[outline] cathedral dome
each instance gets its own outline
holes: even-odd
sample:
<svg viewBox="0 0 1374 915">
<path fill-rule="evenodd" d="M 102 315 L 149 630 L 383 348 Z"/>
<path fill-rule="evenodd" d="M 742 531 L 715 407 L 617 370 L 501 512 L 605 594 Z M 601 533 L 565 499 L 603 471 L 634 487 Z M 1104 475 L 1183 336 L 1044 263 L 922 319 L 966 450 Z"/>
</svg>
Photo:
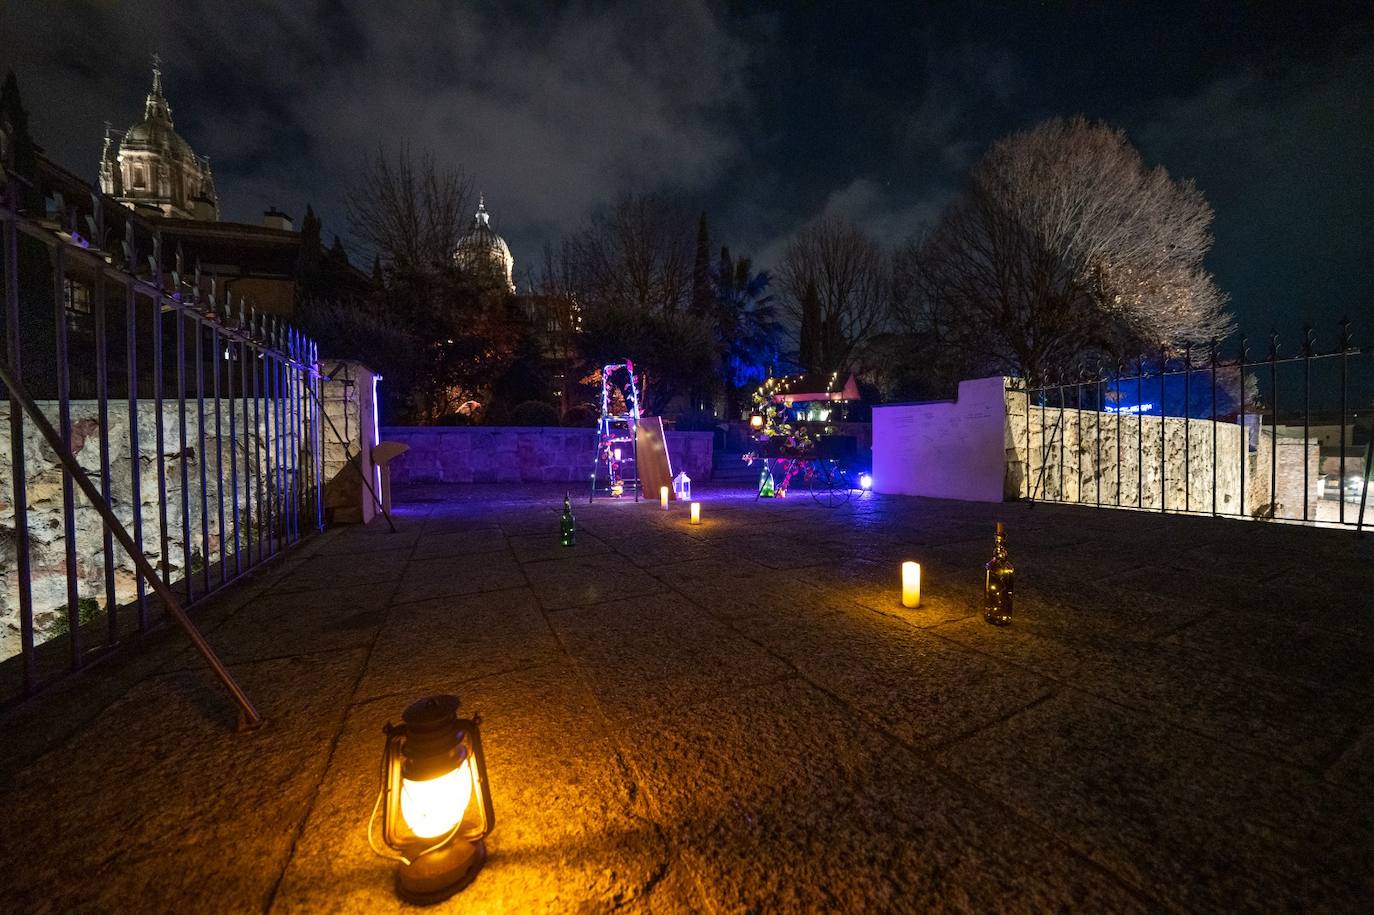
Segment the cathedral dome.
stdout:
<svg viewBox="0 0 1374 915">
<path fill-rule="evenodd" d="M 146 97 L 144 119 L 124 132 L 116 147 L 108 131 L 100 169 L 102 189 L 129 205 L 152 206 L 171 217 L 218 219 L 218 202 L 208 161 L 196 155 L 189 144 L 175 130 L 170 109 L 162 89 L 162 74 L 155 57 L 152 88 Z"/>
<path fill-rule="evenodd" d="M 479 195 L 479 206 L 470 229 L 459 239 L 454 254 L 454 261 L 461 270 L 475 278 L 480 285 L 490 288 L 499 288 L 511 292 L 515 291 L 513 280 L 513 259 L 506 241 L 490 227 L 490 215 L 485 208 L 484 197 Z"/>
</svg>

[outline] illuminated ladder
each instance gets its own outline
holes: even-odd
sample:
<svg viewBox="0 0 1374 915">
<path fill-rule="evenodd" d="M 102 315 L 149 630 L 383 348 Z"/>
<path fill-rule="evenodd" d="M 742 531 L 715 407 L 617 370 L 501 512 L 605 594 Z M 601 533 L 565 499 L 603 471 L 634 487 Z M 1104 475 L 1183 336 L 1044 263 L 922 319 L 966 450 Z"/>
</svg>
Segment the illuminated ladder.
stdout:
<svg viewBox="0 0 1374 915">
<path fill-rule="evenodd" d="M 637 461 L 637 442 L 640 413 L 639 395 L 631 361 L 627 359 L 624 363 L 604 365 L 602 371 L 601 411 L 597 429 L 596 453 L 592 475 L 589 503 L 599 494 L 611 496 L 616 479 L 620 479 L 624 493 L 633 490 L 635 502 L 639 500 L 640 490 Z M 628 379 L 621 388 L 626 408 L 625 413 L 615 414 L 611 412 L 611 391 L 615 386 L 612 379 L 616 373 L 623 370 Z M 625 473 L 627 467 L 633 471 L 632 476 Z M 617 450 L 621 458 L 616 459 Z"/>
</svg>

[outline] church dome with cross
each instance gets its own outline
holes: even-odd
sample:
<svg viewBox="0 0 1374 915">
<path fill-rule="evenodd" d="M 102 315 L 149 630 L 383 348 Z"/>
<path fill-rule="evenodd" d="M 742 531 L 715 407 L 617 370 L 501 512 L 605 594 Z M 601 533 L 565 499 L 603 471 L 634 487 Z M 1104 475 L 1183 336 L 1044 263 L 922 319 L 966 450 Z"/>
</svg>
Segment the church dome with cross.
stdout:
<svg viewBox="0 0 1374 915">
<path fill-rule="evenodd" d="M 458 241 L 454 254 L 454 260 L 457 266 L 484 288 L 505 290 L 512 293 L 516 290 L 513 281 L 513 259 L 506 241 L 491 228 L 489 214 L 485 206 L 484 196 L 479 195 L 479 205 L 471 227 Z"/>
<path fill-rule="evenodd" d="M 160 59 L 154 56 L 152 88 L 146 97 L 144 119 L 121 134 L 107 127 L 100 165 L 101 190 L 129 206 L 154 208 L 167 216 L 215 221 L 219 219 L 219 206 L 208 159 L 196 155 L 188 143 L 175 131 L 170 107 L 163 93 Z"/>
</svg>

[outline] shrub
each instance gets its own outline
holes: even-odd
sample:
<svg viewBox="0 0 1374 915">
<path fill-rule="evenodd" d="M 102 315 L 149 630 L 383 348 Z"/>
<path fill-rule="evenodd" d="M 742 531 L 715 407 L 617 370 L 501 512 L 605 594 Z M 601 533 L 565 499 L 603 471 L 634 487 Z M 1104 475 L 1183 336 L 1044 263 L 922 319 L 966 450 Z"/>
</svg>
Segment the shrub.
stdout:
<svg viewBox="0 0 1374 915">
<path fill-rule="evenodd" d="M 559 426 L 559 418 L 557 410 L 552 406 L 544 402 L 531 400 L 518 404 L 511 413 L 510 424 L 514 426 Z"/>
<path fill-rule="evenodd" d="M 673 427 L 679 431 L 715 431 L 719 426 L 721 421 L 716 417 L 704 411 L 688 411 L 678 416 Z"/>
<path fill-rule="evenodd" d="M 576 405 L 563 414 L 561 425 L 565 427 L 590 428 L 596 428 L 599 416 L 592 407 L 585 405 Z"/>
<path fill-rule="evenodd" d="M 440 417 L 435 423 L 436 426 L 444 426 L 451 427 L 472 425 L 472 417 L 468 414 L 454 412 Z"/>
</svg>

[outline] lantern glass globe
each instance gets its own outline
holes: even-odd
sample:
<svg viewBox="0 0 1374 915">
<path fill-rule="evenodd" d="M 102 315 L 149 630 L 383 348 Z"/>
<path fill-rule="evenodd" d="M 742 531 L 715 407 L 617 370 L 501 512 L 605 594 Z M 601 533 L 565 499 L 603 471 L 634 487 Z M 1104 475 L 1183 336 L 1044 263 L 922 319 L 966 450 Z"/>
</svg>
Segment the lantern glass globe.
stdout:
<svg viewBox="0 0 1374 915">
<path fill-rule="evenodd" d="M 402 816 L 413 834 L 422 839 L 438 838 L 450 832 L 461 822 L 470 799 L 472 782 L 469 760 L 464 760 L 461 766 L 436 778 L 421 781 L 402 779 L 400 803 Z"/>
</svg>

